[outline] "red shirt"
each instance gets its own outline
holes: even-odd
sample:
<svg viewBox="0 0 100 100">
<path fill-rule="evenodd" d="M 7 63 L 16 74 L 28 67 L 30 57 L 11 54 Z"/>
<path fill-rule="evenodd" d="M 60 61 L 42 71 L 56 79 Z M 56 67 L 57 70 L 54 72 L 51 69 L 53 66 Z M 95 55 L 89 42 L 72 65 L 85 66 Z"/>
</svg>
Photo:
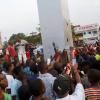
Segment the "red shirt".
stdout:
<svg viewBox="0 0 100 100">
<path fill-rule="evenodd" d="M 100 88 L 96 88 L 92 87 L 94 88 L 89 88 L 85 89 L 85 95 L 87 99 L 88 100 L 100 100 Z"/>
<path fill-rule="evenodd" d="M 9 62 L 10 60 L 8 55 L 5 55 L 4 58 L 5 62 Z"/>
<path fill-rule="evenodd" d="M 30 58 L 30 52 L 28 51 L 26 51 L 26 56 L 28 61 Z"/>
<path fill-rule="evenodd" d="M 12 57 L 15 57 L 16 55 L 16 53 L 13 46 L 8 46 L 9 55 Z"/>
<path fill-rule="evenodd" d="M 54 57 L 55 62 L 60 55 L 57 51 L 54 56 Z"/>
<path fill-rule="evenodd" d="M 73 50 L 72 55 L 72 56 L 76 58 L 77 54 L 76 50 Z"/>
</svg>

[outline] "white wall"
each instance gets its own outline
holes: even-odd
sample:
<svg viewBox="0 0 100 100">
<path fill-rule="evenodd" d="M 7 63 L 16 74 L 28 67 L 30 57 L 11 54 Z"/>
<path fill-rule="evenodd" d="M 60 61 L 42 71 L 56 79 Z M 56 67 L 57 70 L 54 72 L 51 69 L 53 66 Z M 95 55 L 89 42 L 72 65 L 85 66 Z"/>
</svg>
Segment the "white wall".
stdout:
<svg viewBox="0 0 100 100">
<path fill-rule="evenodd" d="M 70 48 L 68 47 L 73 46 L 73 42 L 72 35 L 71 26 L 69 13 L 68 4 L 68 0 L 59 0 L 61 1 L 61 5 L 62 13 L 64 20 L 64 25 L 65 37 L 65 41 L 66 45 L 65 43 L 66 47 L 66 48 Z"/>
<path fill-rule="evenodd" d="M 57 47 L 61 49 L 62 50 L 66 47 L 65 32 L 66 31 L 65 28 L 65 19 L 63 15 L 62 8 L 61 0 L 38 0 L 38 7 L 40 22 L 40 24 L 42 32 L 42 36 L 43 46 L 44 50 L 45 58 L 48 58 L 50 55 L 54 53 L 54 52 L 52 44 L 54 42 L 56 43 Z M 67 8 L 66 11 L 67 13 Z"/>
</svg>

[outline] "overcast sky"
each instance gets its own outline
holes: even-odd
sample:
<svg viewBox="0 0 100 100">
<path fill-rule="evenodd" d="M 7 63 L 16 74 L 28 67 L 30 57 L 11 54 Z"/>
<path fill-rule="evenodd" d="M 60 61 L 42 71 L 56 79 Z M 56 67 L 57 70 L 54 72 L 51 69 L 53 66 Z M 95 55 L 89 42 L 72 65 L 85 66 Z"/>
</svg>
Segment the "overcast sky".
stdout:
<svg viewBox="0 0 100 100">
<path fill-rule="evenodd" d="M 26 33 L 26 34 L 31 32 L 35 30 L 35 28 L 39 22 L 38 17 L 37 7 L 36 0 L 0 0 L 0 31 L 2 34 L 3 40 L 6 36 L 8 39 L 10 35 L 14 33 L 22 32 Z M 100 0 L 69 0 L 68 3 L 69 3 L 70 19 L 73 24 L 82 24 L 80 25 L 95 23 L 99 23 L 100 25 Z"/>
</svg>

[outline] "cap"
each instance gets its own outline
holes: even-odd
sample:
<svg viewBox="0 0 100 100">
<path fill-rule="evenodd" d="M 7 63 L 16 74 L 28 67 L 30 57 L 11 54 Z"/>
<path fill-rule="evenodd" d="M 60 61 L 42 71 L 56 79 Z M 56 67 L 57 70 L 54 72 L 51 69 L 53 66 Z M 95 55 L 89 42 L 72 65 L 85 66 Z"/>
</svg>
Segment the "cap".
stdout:
<svg viewBox="0 0 100 100">
<path fill-rule="evenodd" d="M 70 83 L 69 78 L 68 80 L 65 76 L 61 75 L 54 81 L 53 90 L 55 91 L 58 96 L 62 96 L 68 92 L 69 91 Z"/>
</svg>

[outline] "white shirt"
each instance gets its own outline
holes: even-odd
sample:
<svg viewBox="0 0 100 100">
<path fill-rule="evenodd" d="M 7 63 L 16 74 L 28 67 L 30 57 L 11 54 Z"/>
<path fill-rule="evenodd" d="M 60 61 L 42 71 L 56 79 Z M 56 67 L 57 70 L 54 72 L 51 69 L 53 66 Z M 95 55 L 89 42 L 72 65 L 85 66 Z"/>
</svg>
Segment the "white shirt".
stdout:
<svg viewBox="0 0 100 100">
<path fill-rule="evenodd" d="M 11 89 L 11 96 L 16 96 L 16 100 L 19 100 L 18 95 L 18 89 L 22 86 L 22 82 L 16 79 L 14 79 L 12 75 L 6 75 L 6 76 L 8 83 L 8 87 L 6 88 Z"/>
<path fill-rule="evenodd" d="M 0 55 L 4 54 L 3 53 L 1 49 L 0 50 Z"/>
<path fill-rule="evenodd" d="M 11 96 L 12 96 L 16 95 L 14 93 L 14 89 L 13 85 L 14 83 L 14 79 L 12 75 L 8 75 L 7 73 L 6 77 L 8 82 L 8 86 L 7 89 L 11 89 Z"/>
<path fill-rule="evenodd" d="M 46 73 L 44 74 L 40 74 L 39 77 L 41 79 L 45 85 L 46 89 L 46 91 L 43 96 L 46 97 L 48 97 L 48 99 L 53 100 L 55 100 L 55 96 L 53 92 L 53 85 L 54 81 L 56 78 L 51 75 L 52 74 Z"/>
<path fill-rule="evenodd" d="M 22 42 L 17 42 L 16 45 L 18 50 L 18 54 L 22 54 L 25 53 L 25 46 L 27 43 L 27 41 L 23 40 L 20 41 Z"/>
<path fill-rule="evenodd" d="M 16 99 L 17 100 L 19 100 L 18 95 L 18 89 L 22 86 L 22 82 L 17 79 L 14 80 L 13 88 L 14 86 L 13 91 L 14 95 L 15 93 Z"/>
<path fill-rule="evenodd" d="M 82 85 L 83 84 L 78 83 L 76 86 L 75 91 L 72 95 L 67 95 L 67 96 L 63 98 L 57 99 L 55 100 L 85 100 L 85 96 L 84 89 Z"/>
</svg>

